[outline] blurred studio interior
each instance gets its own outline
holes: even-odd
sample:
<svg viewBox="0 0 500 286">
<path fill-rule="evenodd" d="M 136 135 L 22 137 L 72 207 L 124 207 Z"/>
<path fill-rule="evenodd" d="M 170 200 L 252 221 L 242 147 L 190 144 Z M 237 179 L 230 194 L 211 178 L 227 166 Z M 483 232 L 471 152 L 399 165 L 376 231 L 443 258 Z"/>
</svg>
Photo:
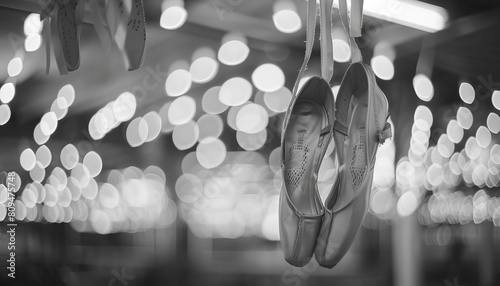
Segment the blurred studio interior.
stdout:
<svg viewBox="0 0 500 286">
<path fill-rule="evenodd" d="M 56 48 L 41 12 L 52 0 L 0 0 L 0 170 L 3 181 L 15 171 L 16 279 L 8 278 L 9 187 L 0 184 L 0 285 L 17 285 L 265 285 L 500 286 L 500 2 L 494 0 L 365 0 L 362 36 L 356 39 L 365 63 L 370 64 L 389 102 L 393 137 L 378 148 L 368 214 L 348 253 L 334 269 L 322 268 L 313 260 L 303 268 L 291 266 L 283 259 L 278 226 L 279 195 L 283 182 L 280 161 L 280 140 L 283 119 L 305 51 L 307 0 L 142 0 L 146 26 L 146 45 L 142 66 L 129 71 L 121 49 L 106 31 L 106 11 L 100 14 L 95 3 L 106 1 L 77 1 L 83 12 L 78 24 L 80 67 L 61 75 L 55 51 L 47 58 L 47 48 Z M 330 83 L 335 96 L 352 53 L 334 1 L 333 17 L 334 75 Z M 337 165 L 326 156 L 318 175 L 321 197 L 326 198 L 336 176 Z M 314 47 L 312 57 L 302 82 L 320 70 L 319 44 Z"/>
</svg>

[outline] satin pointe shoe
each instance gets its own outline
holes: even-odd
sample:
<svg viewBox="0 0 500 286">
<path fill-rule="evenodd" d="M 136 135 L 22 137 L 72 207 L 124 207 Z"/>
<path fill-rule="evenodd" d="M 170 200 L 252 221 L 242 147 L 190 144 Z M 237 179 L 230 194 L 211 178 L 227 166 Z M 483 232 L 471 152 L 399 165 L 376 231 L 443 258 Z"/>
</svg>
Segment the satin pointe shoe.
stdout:
<svg viewBox="0 0 500 286">
<path fill-rule="evenodd" d="M 58 12 L 57 23 L 57 27 L 64 57 L 66 65 L 68 71 L 73 71 L 78 69 L 80 63 L 79 40 L 77 30 L 76 8 L 78 0 L 57 0 L 58 5 L 59 7 Z"/>
<path fill-rule="evenodd" d="M 388 103 L 386 97 L 376 83 L 375 77 L 371 68 L 362 62 L 357 62 L 350 65 L 343 78 L 336 100 L 336 116 L 333 128 L 333 135 L 336 153 L 340 167 L 337 179 L 325 202 L 325 213 L 315 251 L 316 258 L 320 265 L 327 268 L 332 268 L 342 259 L 350 247 L 358 231 L 367 212 L 372 185 L 373 171 L 378 145 L 391 136 L 390 124 L 386 122 L 388 118 Z"/>
<path fill-rule="evenodd" d="M 286 261 L 292 265 L 300 267 L 306 265 L 313 255 L 323 215 L 323 205 L 318 192 L 317 181 L 319 168 L 331 139 L 331 131 L 334 115 L 334 98 L 330 86 L 322 77 L 312 77 L 304 85 L 297 96 L 293 98 L 284 120 L 281 150 L 282 173 L 284 182 L 280 195 L 280 222 L 279 226 L 281 243 Z"/>
<path fill-rule="evenodd" d="M 107 17 L 109 26 L 114 38 L 116 44 L 123 54 L 126 67 L 129 71 L 138 69 L 142 64 L 144 60 L 146 39 L 146 25 L 143 4 L 142 0 L 108 0 Z"/>
</svg>

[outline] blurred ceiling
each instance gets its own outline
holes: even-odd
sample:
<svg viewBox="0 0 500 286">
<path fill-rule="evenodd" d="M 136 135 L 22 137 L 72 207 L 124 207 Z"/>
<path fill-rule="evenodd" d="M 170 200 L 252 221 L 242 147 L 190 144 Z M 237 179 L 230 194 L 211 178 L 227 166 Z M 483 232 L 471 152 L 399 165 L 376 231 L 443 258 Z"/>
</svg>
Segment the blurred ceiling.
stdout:
<svg viewBox="0 0 500 286">
<path fill-rule="evenodd" d="M 3 139 L 6 134 L 24 136 L 31 134 L 34 126 L 44 112 L 48 111 L 60 88 L 67 83 L 73 84 L 77 94 L 74 105 L 70 108 L 69 117 L 79 118 L 84 129 L 90 116 L 121 93 L 142 86 L 145 77 L 154 78 L 154 87 L 141 96 L 136 115 L 142 115 L 151 110 L 158 110 L 161 105 L 170 100 L 165 94 L 164 81 L 172 63 L 182 60 L 189 64 L 193 51 L 200 46 L 208 46 L 217 51 L 223 35 L 229 31 L 240 31 L 247 37 L 250 55 L 244 63 L 235 67 L 221 66 L 215 79 L 207 84 L 195 84 L 188 93 L 199 100 L 206 90 L 237 74 L 248 78 L 256 67 L 265 62 L 276 62 L 285 73 L 287 87 L 291 88 L 303 58 L 305 37 L 304 28 L 293 34 L 283 34 L 274 27 L 272 19 L 274 1 L 264 0 L 240 1 L 218 0 L 185 0 L 185 6 L 189 14 L 186 24 L 177 30 L 170 32 L 159 27 L 161 0 L 144 0 L 148 36 L 146 56 L 143 67 L 135 71 L 127 72 L 116 47 L 108 54 L 104 51 L 91 25 L 87 23 L 82 30 L 80 69 L 67 75 L 59 75 L 53 62 L 49 75 L 45 74 L 45 51 L 44 46 L 35 52 L 26 54 L 24 60 L 24 71 L 16 79 L 17 97 L 11 104 L 13 117 L 12 122 L 0 128 Z M 421 51 L 432 50 L 434 55 L 433 77 L 440 78 L 436 85 L 437 99 L 429 104 L 436 106 L 457 103 L 460 99 L 457 92 L 445 92 L 452 87 L 458 90 L 459 80 L 468 79 L 473 85 L 480 82 L 480 77 L 497 79 L 500 69 L 500 2 L 493 0 L 467 1 L 440 1 L 435 0 L 426 2 L 445 8 L 449 14 L 448 26 L 443 30 L 432 34 L 365 16 L 365 34 L 362 47 L 365 61 L 371 57 L 375 45 L 381 41 L 389 42 L 394 46 L 396 53 L 395 67 L 396 75 L 392 81 L 380 83 L 391 102 L 391 108 L 396 109 L 401 98 L 411 98 L 410 102 L 417 104 L 418 100 L 411 88 L 401 94 L 392 82 L 410 86 Z M 0 5 L 0 56 L 0 66 L 5 67 L 16 54 L 16 46 L 23 37 L 23 23 L 29 12 L 38 12 L 39 8 L 34 0 L 1 0 Z M 333 81 L 338 83 L 347 64 L 337 64 Z M 305 24 L 305 1 L 296 0 L 299 14 Z M 4 67 L 0 71 L 0 81 L 4 81 L 9 77 Z M 318 53 L 311 64 L 311 69 L 318 64 Z M 25 12 L 11 8 L 20 6 L 25 7 Z M 367 27 L 376 29 L 367 32 Z"/>
</svg>

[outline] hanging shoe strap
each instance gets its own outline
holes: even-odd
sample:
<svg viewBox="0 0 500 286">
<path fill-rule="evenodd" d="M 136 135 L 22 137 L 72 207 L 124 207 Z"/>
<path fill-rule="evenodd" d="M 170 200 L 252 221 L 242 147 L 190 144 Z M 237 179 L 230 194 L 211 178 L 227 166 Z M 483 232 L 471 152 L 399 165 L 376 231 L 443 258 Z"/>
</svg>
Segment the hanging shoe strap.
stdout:
<svg viewBox="0 0 500 286">
<path fill-rule="evenodd" d="M 360 51 L 353 37 L 361 37 L 362 20 L 363 0 L 351 0 L 351 16 L 349 19 L 347 4 L 346 0 L 339 0 L 339 8 L 340 16 L 343 27 L 347 34 L 349 39 L 351 50 L 351 63 L 362 62 L 362 56 Z"/>
<path fill-rule="evenodd" d="M 50 69 L 51 55 L 50 51 L 52 46 L 56 63 L 60 74 L 62 75 L 68 73 L 66 62 L 63 51 L 62 44 L 59 33 L 58 28 L 58 15 L 60 7 L 57 1 L 51 0 L 42 10 L 40 17 L 41 21 L 43 21 L 43 35 L 46 45 L 46 74 L 48 74 Z M 71 5 L 71 3 L 67 3 L 66 5 Z"/>
<path fill-rule="evenodd" d="M 112 44 L 111 39 L 112 36 L 110 31 L 106 22 L 106 3 L 102 0 L 87 0 L 90 6 L 92 16 L 92 20 L 94 28 L 99 39 L 106 53 L 110 53 Z M 83 0 L 81 0 L 81 1 L 83 5 Z"/>
<path fill-rule="evenodd" d="M 333 75 L 334 66 L 333 55 L 332 28 L 332 20 L 333 0 L 320 0 L 320 41 L 321 63 L 321 74 L 325 81 L 329 82 Z M 306 35 L 306 49 L 303 63 L 299 71 L 293 90 L 295 96 L 298 90 L 298 85 L 303 76 L 309 62 L 311 56 L 314 43 L 317 18 L 317 2 L 314 0 L 308 0 L 307 12 Z"/>
<path fill-rule="evenodd" d="M 333 51 L 332 30 L 332 18 L 333 0 L 320 0 L 320 27 L 321 67 L 321 73 L 326 82 L 329 83 L 333 75 L 334 69 Z"/>
<path fill-rule="evenodd" d="M 301 79 L 302 78 L 306 68 L 311 56 L 314 43 L 315 33 L 317 14 L 317 4 L 315 0 L 308 0 L 307 12 L 306 35 L 306 47 L 304 59 L 298 75 L 293 88 L 292 95 L 296 96 L 298 90 L 298 86 Z"/>
</svg>

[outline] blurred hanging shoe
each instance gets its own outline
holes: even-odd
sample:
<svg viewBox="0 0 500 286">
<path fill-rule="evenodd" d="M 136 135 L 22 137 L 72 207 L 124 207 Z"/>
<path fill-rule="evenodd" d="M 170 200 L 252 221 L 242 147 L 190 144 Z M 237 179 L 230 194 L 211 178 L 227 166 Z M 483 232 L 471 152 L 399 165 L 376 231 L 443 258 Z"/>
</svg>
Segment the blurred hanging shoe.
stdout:
<svg viewBox="0 0 500 286">
<path fill-rule="evenodd" d="M 80 61 L 79 44 L 79 40 L 77 32 L 77 25 L 76 14 L 77 0 L 57 0 L 59 6 L 58 15 L 58 22 L 57 24 L 62 45 L 64 57 L 66 61 L 67 71 L 73 71 L 79 67 Z"/>
<path fill-rule="evenodd" d="M 333 136 L 340 168 L 336 181 L 325 202 L 325 213 L 315 251 L 316 259 L 322 267 L 332 268 L 339 262 L 349 249 L 358 231 L 367 212 L 372 185 L 373 171 L 375 163 L 375 157 L 379 143 L 383 143 L 385 139 L 391 137 L 391 127 L 386 121 L 388 117 L 388 103 L 386 97 L 377 84 L 373 72 L 369 66 L 360 62 L 356 62 L 350 65 L 343 78 L 336 100 L 336 116 L 333 128 Z"/>
<path fill-rule="evenodd" d="M 41 12 L 41 18 L 44 24 L 44 37 L 46 42 L 47 64 L 47 74 L 50 67 L 50 48 L 52 43 L 55 59 L 60 73 L 65 74 L 69 71 L 73 71 L 79 68 L 80 61 L 80 57 L 77 19 L 76 14 L 76 9 L 78 4 L 78 0 L 51 0 Z"/>
<path fill-rule="evenodd" d="M 322 202 L 318 192 L 317 181 L 318 171 L 331 138 L 331 131 L 334 115 L 334 98 L 330 87 L 324 79 L 319 77 L 312 77 L 304 85 L 296 97 L 292 100 L 284 120 L 281 149 L 282 171 L 284 182 L 280 195 L 280 237 L 285 259 L 290 264 L 300 267 L 306 265 L 313 255 L 324 212 Z"/>
<path fill-rule="evenodd" d="M 146 27 L 144 10 L 142 0 L 108 0 L 107 7 L 107 21 L 115 42 L 120 50 L 123 54 L 126 67 L 129 71 L 137 69 L 142 65 L 144 59 L 146 38 Z"/>
</svg>

